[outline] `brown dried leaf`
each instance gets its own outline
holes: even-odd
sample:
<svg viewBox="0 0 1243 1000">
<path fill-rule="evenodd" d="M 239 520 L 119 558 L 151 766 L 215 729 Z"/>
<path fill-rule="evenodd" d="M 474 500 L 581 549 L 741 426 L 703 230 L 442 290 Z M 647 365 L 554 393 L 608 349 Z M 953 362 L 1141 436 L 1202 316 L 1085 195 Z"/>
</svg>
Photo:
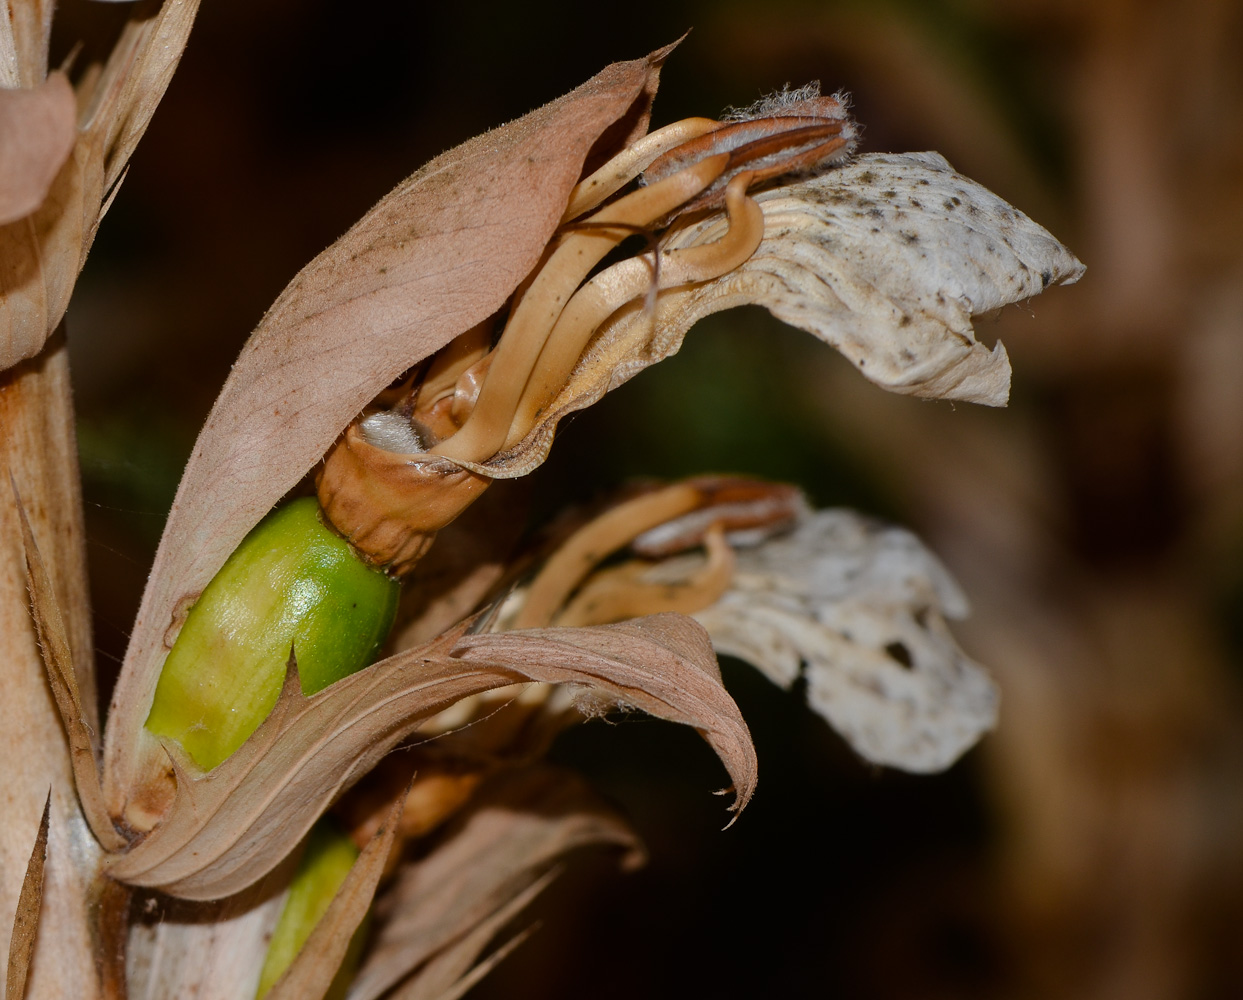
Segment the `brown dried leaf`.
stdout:
<svg viewBox="0 0 1243 1000">
<path fill-rule="evenodd" d="M 162 640 L 180 600 L 201 590 L 252 526 L 318 461 L 348 422 L 397 375 L 496 311 L 538 260 L 557 223 L 590 150 L 604 132 L 619 120 L 634 130 L 634 108 L 640 125 L 668 48 L 643 59 L 611 65 L 576 90 L 542 108 L 436 158 L 391 192 L 341 239 L 302 270 L 281 295 L 241 353 L 195 447 L 170 514 L 143 599 L 112 706 L 105 747 L 108 801 L 118 813 L 152 748 L 142 729 L 165 650 Z"/>
<path fill-rule="evenodd" d="M 38 86 L 30 89 L 0 89 L 0 225 L 6 225 L 30 214 L 42 204 L 54 179 L 73 147 L 76 136 L 76 105 L 73 90 L 63 73 L 55 72 Z"/>
<path fill-rule="evenodd" d="M 140 5 L 123 30 L 103 72 L 85 74 L 86 86 L 93 92 L 80 96 L 89 105 L 70 158 L 55 174 L 38 210 L 17 222 L 0 226 L 0 370 L 36 354 L 61 320 L 100 221 L 117 189 L 124 166 L 161 98 L 180 57 L 198 0 L 167 0 L 153 17 L 147 5 Z M 27 2 L 11 6 L 16 11 L 51 13 L 51 4 Z M 32 81 L 23 72 L 22 81 L 32 88 L 42 77 L 42 68 Z M 77 120 L 77 100 L 72 101 L 70 120 Z M 46 61 L 46 36 L 40 59 Z M 0 35 L 0 48 L 7 40 Z"/>
<path fill-rule="evenodd" d="M 604 843 L 626 849 L 628 864 L 641 863 L 642 851 L 632 831 L 616 812 L 601 803 L 575 774 L 543 767 L 505 774 L 489 782 L 428 855 L 403 866 L 395 882 L 377 900 L 375 936 L 349 994 L 349 1000 L 373 1000 L 404 981 L 410 997 L 439 997 L 471 974 L 471 968 L 496 932 L 544 888 L 558 860 L 579 847 Z M 417 968 L 413 981 L 405 978 Z"/>
<path fill-rule="evenodd" d="M 293 961 L 267 995 L 268 1000 L 303 1000 L 310 997 L 321 997 L 327 992 L 338 972 L 355 933 L 368 913 L 394 841 L 405 799 L 404 793 L 393 804 L 383 824 L 358 857 L 336 894 Z"/>
<path fill-rule="evenodd" d="M 113 878 L 192 899 L 215 899 L 237 892 L 261 877 L 292 849 L 331 802 L 429 717 L 466 696 L 526 679 L 588 686 L 659 717 L 695 726 L 720 755 L 736 784 L 738 809 L 751 797 L 757 768 L 749 734 L 735 704 L 722 686 L 708 636 L 695 621 L 676 615 L 658 615 L 617 625 L 586 629 L 552 629 L 463 637 L 460 630 L 419 649 L 402 652 L 353 675 L 308 698 L 303 695 L 292 661 L 283 691 L 271 715 L 233 756 L 208 774 L 198 773 L 175 744 L 165 747 L 177 770 L 178 792 L 166 820 L 127 853 L 109 859 L 109 872 Z"/>
<path fill-rule="evenodd" d="M 49 791 L 19 897 L 11 934 L 6 981 L 6 1000 L 22 1000 L 35 943 L 41 909 L 50 817 L 51 795 Z"/>
<path fill-rule="evenodd" d="M 644 369 L 676 352 L 690 327 L 706 315 L 739 305 L 760 304 L 784 321 L 809 331 L 841 351 L 865 376 L 885 388 L 904 394 L 1003 405 L 1008 395 L 1010 365 L 1000 344 L 990 350 L 976 341 L 970 318 L 1036 294 L 1050 284 L 1076 282 L 1084 267 L 1053 236 L 985 188 L 955 172 L 937 153 L 867 155 L 813 178 L 756 194 L 765 216 L 765 236 L 754 256 L 720 279 L 661 294 L 653 323 L 641 300 L 621 309 L 602 325 L 546 418 L 512 451 L 474 468 L 499 479 L 525 475 L 547 457 L 557 422 L 568 413 L 585 408 Z M 712 242 L 724 232 L 725 218 L 717 213 L 674 234 L 665 245 L 672 250 Z"/>
<path fill-rule="evenodd" d="M 105 849 L 113 851 L 125 846 L 126 842 L 113 825 L 103 802 L 94 735 L 84 716 L 67 633 L 59 607 L 17 488 L 11 479 L 15 504 L 21 527 L 32 613 L 50 686 L 67 734 L 75 782 L 84 814 L 96 838 Z"/>
<path fill-rule="evenodd" d="M 933 772 L 949 766 L 995 724 L 999 696 L 993 680 L 957 646 L 944 619 L 966 617 L 967 601 L 940 562 L 908 530 L 874 523 L 846 510 L 825 510 L 807 517 L 793 533 L 738 552 L 738 571 L 729 591 L 713 606 L 694 615 L 708 630 L 718 651 L 750 661 L 775 683 L 787 689 L 805 675 L 808 702 L 868 761 L 916 772 Z"/>
</svg>

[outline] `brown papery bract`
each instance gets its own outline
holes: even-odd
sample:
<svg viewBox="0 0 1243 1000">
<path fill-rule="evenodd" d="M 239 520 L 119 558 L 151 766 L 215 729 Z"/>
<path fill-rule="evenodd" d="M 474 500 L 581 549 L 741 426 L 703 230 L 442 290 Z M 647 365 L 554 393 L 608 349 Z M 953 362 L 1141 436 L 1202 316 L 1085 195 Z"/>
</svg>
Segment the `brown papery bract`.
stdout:
<svg viewBox="0 0 1243 1000">
<path fill-rule="evenodd" d="M 735 811 L 745 806 L 754 789 L 757 767 L 749 732 L 737 707 L 723 685 L 707 633 L 691 619 L 676 614 L 660 614 L 624 623 L 587 629 L 546 629 L 465 636 L 465 624 L 426 646 L 400 653 L 346 678 L 311 697 L 304 696 L 292 661 L 278 704 L 249 740 L 219 767 L 204 775 L 172 743 L 164 747 L 177 766 L 178 793 L 165 820 L 127 853 L 110 857 L 107 867 L 113 878 L 190 899 L 219 899 L 247 888 L 283 859 L 331 802 L 432 715 L 467 696 L 525 680 L 589 687 L 614 703 L 696 728 L 719 755 L 736 789 Z"/>
<path fill-rule="evenodd" d="M 35 89 L 0 89 L 0 227 L 32 213 L 43 201 L 54 178 L 72 149 L 76 135 L 76 106 L 72 88 L 63 74 L 55 73 Z"/>
<path fill-rule="evenodd" d="M 413 970 L 425 990 L 436 980 L 443 989 L 467 976 L 482 950 L 512 915 L 547 885 L 555 864 L 570 851 L 590 845 L 608 845 L 624 850 L 623 865 L 630 867 L 643 861 L 642 847 L 623 819 L 594 795 L 574 773 L 543 766 L 501 775 L 487 783 L 463 815 L 457 817 L 432 852 L 403 867 L 393 885 L 381 893 L 376 910 L 376 934 L 352 987 L 353 1000 L 375 1000 L 403 982 Z"/>
</svg>

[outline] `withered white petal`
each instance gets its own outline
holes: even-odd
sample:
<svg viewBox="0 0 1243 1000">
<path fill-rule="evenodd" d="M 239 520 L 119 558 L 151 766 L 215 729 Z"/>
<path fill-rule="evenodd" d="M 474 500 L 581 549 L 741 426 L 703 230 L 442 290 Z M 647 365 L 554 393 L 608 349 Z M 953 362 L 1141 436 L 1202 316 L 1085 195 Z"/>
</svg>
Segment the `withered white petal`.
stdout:
<svg viewBox="0 0 1243 1000">
<path fill-rule="evenodd" d="M 713 606 L 694 616 L 706 627 L 718 652 L 747 659 L 781 687 L 790 688 L 805 666 L 808 702 L 868 761 L 916 772 L 938 771 L 949 766 L 995 724 L 999 694 L 989 675 L 957 646 L 944 620 L 966 616 L 967 602 L 947 571 L 911 532 L 878 524 L 846 510 L 827 510 L 812 515 L 792 533 L 738 553 L 738 571 L 731 589 Z"/>
</svg>

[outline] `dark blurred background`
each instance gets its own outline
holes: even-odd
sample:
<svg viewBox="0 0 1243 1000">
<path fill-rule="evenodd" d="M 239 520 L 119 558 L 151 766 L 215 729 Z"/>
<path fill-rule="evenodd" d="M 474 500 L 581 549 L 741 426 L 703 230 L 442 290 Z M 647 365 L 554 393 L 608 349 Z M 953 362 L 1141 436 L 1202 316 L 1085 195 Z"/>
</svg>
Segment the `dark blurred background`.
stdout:
<svg viewBox="0 0 1243 1000">
<path fill-rule="evenodd" d="M 824 346 L 752 309 L 711 318 L 689 335 L 684 351 L 570 423 L 535 482 L 537 514 L 636 476 L 737 470 L 800 482 L 819 505 L 847 504 L 911 525 L 944 557 L 974 600 L 974 617 L 957 630 L 966 648 L 995 671 L 1004 692 L 1000 729 L 944 776 L 914 777 L 863 765 L 817 717 L 740 664 L 725 663 L 726 678 L 756 734 L 763 780 L 743 820 L 723 834 L 719 766 L 694 734 L 642 719 L 580 727 L 554 748 L 630 813 L 653 853 L 646 870 L 622 877 L 602 858 L 575 867 L 539 907 L 543 927 L 474 994 L 542 997 L 829 996 L 848 998 L 1225 998 L 1243 995 L 1243 703 L 1243 507 L 1243 7 L 1230 0 L 1005 0 L 675 1 L 625 8 L 571 4 L 348 4 L 317 1 L 205 2 L 184 59 L 100 234 L 69 311 L 101 669 L 115 671 L 166 510 L 195 435 L 242 342 L 287 281 L 393 185 L 434 154 L 569 90 L 610 61 L 638 56 L 694 28 L 664 71 L 654 124 L 743 104 L 789 81 L 850 90 L 867 151 L 936 150 L 1055 232 L 1089 265 L 1083 282 L 1006 311 L 979 331 L 1006 344 L 1016 373 L 1009 410 L 916 401 L 875 390 Z M 117 5 L 64 0 L 54 61 L 77 37 L 103 52 L 118 21 Z"/>
</svg>

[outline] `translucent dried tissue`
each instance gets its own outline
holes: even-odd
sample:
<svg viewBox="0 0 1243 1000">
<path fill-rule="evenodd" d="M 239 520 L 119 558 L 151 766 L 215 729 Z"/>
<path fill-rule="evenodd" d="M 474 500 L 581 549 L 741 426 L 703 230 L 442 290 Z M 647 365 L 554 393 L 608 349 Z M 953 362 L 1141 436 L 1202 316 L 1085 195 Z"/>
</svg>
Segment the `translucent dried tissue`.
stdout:
<svg viewBox="0 0 1243 1000">
<path fill-rule="evenodd" d="M 808 516 L 792 533 L 737 552 L 738 570 L 731 588 L 715 605 L 693 616 L 707 628 L 717 651 L 751 662 L 775 683 L 787 689 L 804 676 L 809 705 L 829 722 L 865 760 L 917 772 L 939 771 L 949 766 L 995 724 L 999 697 L 990 675 L 960 650 L 945 621 L 967 616 L 967 601 L 944 567 L 911 532 L 883 525 L 846 510 L 824 510 Z"/>
</svg>

